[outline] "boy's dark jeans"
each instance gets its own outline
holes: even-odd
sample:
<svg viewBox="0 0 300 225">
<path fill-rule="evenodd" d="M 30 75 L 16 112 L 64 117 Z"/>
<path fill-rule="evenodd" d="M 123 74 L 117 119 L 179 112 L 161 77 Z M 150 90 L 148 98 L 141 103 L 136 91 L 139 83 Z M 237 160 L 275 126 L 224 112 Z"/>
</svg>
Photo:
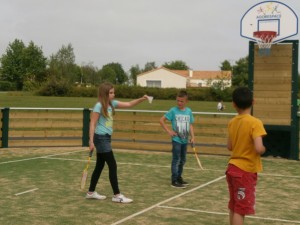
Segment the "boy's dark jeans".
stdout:
<svg viewBox="0 0 300 225">
<path fill-rule="evenodd" d="M 172 142 L 172 159 L 171 168 L 172 178 L 171 176 L 172 183 L 176 181 L 177 181 L 178 178 L 182 176 L 183 171 L 183 167 L 186 161 L 187 144 L 183 144 L 173 141 Z"/>
</svg>

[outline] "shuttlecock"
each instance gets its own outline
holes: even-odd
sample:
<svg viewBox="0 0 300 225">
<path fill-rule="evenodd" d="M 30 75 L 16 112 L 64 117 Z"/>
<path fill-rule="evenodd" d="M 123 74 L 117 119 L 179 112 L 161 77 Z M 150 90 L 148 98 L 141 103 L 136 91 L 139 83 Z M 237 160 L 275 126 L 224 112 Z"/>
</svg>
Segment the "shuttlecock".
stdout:
<svg viewBox="0 0 300 225">
<path fill-rule="evenodd" d="M 149 103 L 151 104 L 153 100 L 153 96 L 147 96 Z"/>
</svg>

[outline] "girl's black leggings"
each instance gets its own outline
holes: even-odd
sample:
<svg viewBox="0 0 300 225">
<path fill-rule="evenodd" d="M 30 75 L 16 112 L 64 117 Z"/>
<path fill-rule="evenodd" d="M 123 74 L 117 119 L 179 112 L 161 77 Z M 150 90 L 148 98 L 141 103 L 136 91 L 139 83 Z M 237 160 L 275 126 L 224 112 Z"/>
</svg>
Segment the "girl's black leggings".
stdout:
<svg viewBox="0 0 300 225">
<path fill-rule="evenodd" d="M 108 152 L 102 153 L 97 153 L 97 157 L 96 164 L 95 168 L 92 174 L 89 190 L 90 192 L 94 192 L 99 179 L 104 167 L 106 161 L 109 169 L 109 179 L 111 184 L 112 190 L 113 188 L 114 195 L 119 194 L 120 192 L 118 184 L 117 171 L 117 166 L 116 161 L 114 157 L 114 155 L 112 151 Z"/>
</svg>

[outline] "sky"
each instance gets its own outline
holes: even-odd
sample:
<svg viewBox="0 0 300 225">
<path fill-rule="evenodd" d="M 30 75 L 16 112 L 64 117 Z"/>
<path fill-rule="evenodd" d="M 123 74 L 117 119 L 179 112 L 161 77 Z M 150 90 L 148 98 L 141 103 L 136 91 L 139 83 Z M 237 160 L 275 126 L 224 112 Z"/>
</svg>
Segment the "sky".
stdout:
<svg viewBox="0 0 300 225">
<path fill-rule="evenodd" d="M 147 62 L 155 62 L 157 67 L 165 63 L 177 60 L 183 60 L 192 70 L 219 70 L 222 62 L 226 59 L 233 64 L 238 60 L 248 55 L 248 46 L 249 40 L 240 36 L 240 21 L 247 10 L 256 4 L 264 1 L 252 0 L 83 0 L 0 0 L 0 55 L 4 54 L 9 44 L 16 39 L 22 40 L 26 46 L 31 40 L 44 51 L 45 58 L 56 53 L 64 45 L 73 44 L 77 65 L 91 64 L 100 69 L 104 65 L 112 62 L 120 63 L 125 71 L 129 70 L 131 66 L 139 65 L 142 69 Z M 300 0 L 282 0 L 279 1 L 289 6 L 300 18 Z M 295 40 L 299 39 L 299 33 L 289 39 Z"/>
</svg>

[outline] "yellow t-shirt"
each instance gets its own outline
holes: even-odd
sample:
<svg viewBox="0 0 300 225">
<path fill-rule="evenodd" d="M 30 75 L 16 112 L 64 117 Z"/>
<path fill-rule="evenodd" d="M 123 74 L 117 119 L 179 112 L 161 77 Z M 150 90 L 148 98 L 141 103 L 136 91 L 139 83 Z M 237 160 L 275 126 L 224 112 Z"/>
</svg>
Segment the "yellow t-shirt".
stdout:
<svg viewBox="0 0 300 225">
<path fill-rule="evenodd" d="M 232 153 L 230 158 L 229 163 L 234 165 L 245 171 L 255 173 L 262 171 L 262 164 L 260 155 L 255 151 L 254 141 L 255 137 L 264 136 L 267 134 L 261 121 L 258 119 L 248 114 L 242 114 L 244 115 L 239 115 L 235 117 L 229 122 L 228 126 L 228 130 L 229 136 L 232 146 Z"/>
</svg>

